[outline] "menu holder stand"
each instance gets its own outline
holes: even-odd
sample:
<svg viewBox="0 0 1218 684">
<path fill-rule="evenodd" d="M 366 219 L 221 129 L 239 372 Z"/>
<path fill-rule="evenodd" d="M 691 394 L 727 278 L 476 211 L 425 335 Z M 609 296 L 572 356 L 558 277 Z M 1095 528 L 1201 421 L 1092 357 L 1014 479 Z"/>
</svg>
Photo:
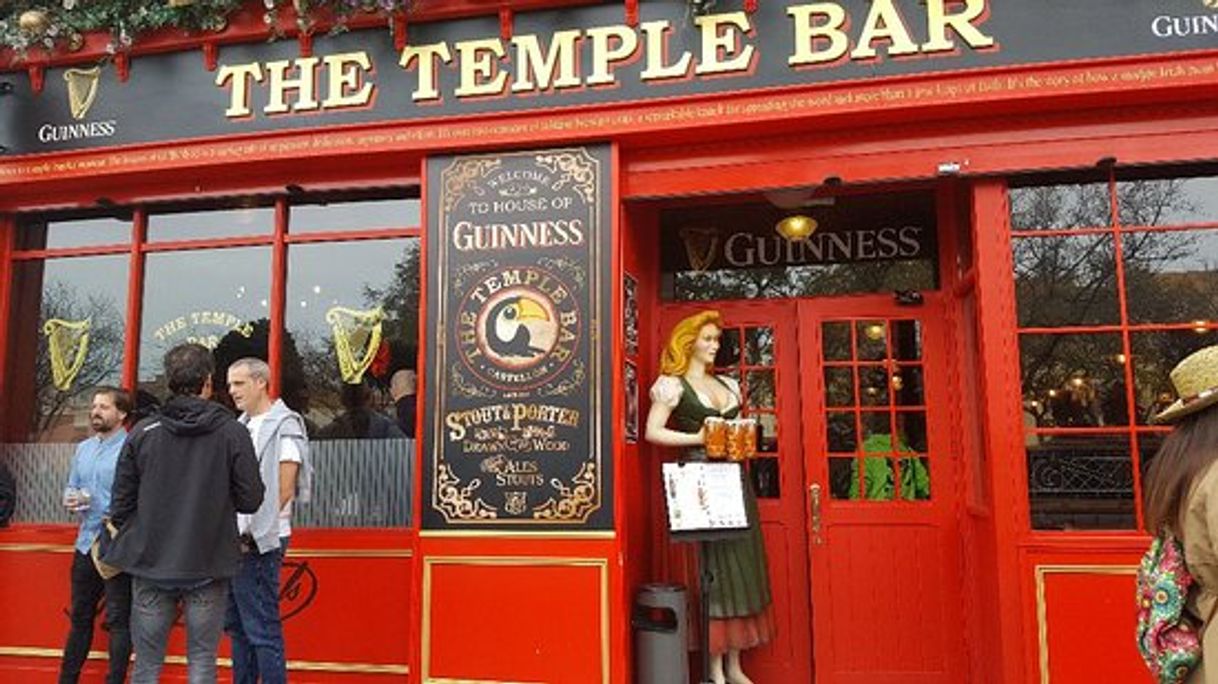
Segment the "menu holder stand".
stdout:
<svg viewBox="0 0 1218 684">
<path fill-rule="evenodd" d="M 709 587 L 716 580 L 705 562 L 705 542 L 743 537 L 756 521 L 751 519 L 745 496 L 746 481 L 744 469 L 741 462 L 709 461 L 663 463 L 662 469 L 669 534 L 676 541 L 697 543 L 699 562 L 700 642 L 702 666 L 701 682 L 709 684 L 710 655 L 709 650 Z"/>
</svg>

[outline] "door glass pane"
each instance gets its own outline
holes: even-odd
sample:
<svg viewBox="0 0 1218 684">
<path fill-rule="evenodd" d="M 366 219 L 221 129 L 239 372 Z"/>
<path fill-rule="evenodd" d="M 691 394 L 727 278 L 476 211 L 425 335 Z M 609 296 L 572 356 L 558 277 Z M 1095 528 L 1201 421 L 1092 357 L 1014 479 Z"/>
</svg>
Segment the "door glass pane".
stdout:
<svg viewBox="0 0 1218 684">
<path fill-rule="evenodd" d="M 1218 331 L 1203 329 L 1198 330 L 1177 330 L 1154 332 L 1135 332 L 1130 334 L 1137 411 L 1136 415 L 1138 424 L 1148 424 L 1151 418 L 1164 410 L 1178 398 L 1171 384 L 1169 375 L 1172 368 L 1190 354 L 1202 348 L 1218 344 Z"/>
<path fill-rule="evenodd" d="M 852 359 L 851 342 L 851 329 L 849 323 L 839 322 L 827 322 L 822 325 L 822 353 L 824 361 L 848 361 Z"/>
<path fill-rule="evenodd" d="M 746 375 L 748 396 L 747 403 L 750 409 L 773 409 L 775 405 L 775 380 L 774 369 L 748 371 Z"/>
<path fill-rule="evenodd" d="M 854 452 L 858 444 L 855 414 L 853 411 L 843 412 L 836 411 L 827 413 L 827 441 L 830 452 Z"/>
<path fill-rule="evenodd" d="M 859 366 L 860 403 L 865 406 L 889 406 L 889 373 L 886 366 L 871 365 Z"/>
<path fill-rule="evenodd" d="M 283 400 L 304 415 L 311 437 L 316 474 L 313 505 L 301 508 L 297 523 L 303 527 L 395 527 L 409 524 L 411 482 L 415 459 L 416 374 L 419 315 L 419 240 L 402 240 L 296 245 L 289 247 L 282 385 Z"/>
<path fill-rule="evenodd" d="M 746 364 L 753 366 L 765 365 L 770 366 L 774 364 L 773 351 L 773 328 L 763 327 L 765 328 L 747 328 L 745 332 Z"/>
<path fill-rule="evenodd" d="M 214 400 L 233 408 L 226 389 L 226 370 L 229 363 L 245 356 L 266 357 L 269 329 L 269 306 L 271 271 L 270 247 L 244 247 L 240 248 L 155 253 L 147 255 L 140 341 L 139 388 L 163 401 L 168 394 L 163 372 L 163 357 L 168 350 L 181 343 L 196 342 L 213 350 L 217 368 L 214 380 Z"/>
<path fill-rule="evenodd" d="M 895 397 L 895 403 L 899 406 L 920 406 L 925 403 L 923 385 L 923 371 L 921 366 L 911 365 L 901 365 L 896 367 L 889 379 L 889 385 Z"/>
<path fill-rule="evenodd" d="M 1218 221 L 1218 176 L 1179 177 L 1168 178 L 1127 180 L 1118 180 L 1116 188 L 1121 226 L 1148 226 L 1212 222 Z M 1119 171 L 1118 177 L 1133 175 L 1137 171 Z"/>
<path fill-rule="evenodd" d="M 856 459 L 852 457 L 830 457 L 829 462 L 830 494 L 832 499 L 843 500 L 851 499 L 851 490 L 857 491 L 857 476 Z"/>
<path fill-rule="evenodd" d="M 857 340 L 857 360 L 882 360 L 888 357 L 888 327 L 886 321 L 870 320 L 856 322 Z"/>
<path fill-rule="evenodd" d="M 898 428 L 898 433 L 901 447 L 900 451 L 912 451 L 925 454 L 929 451 L 927 439 L 927 426 L 926 415 L 924 411 L 898 411 L 895 417 Z"/>
<path fill-rule="evenodd" d="M 1015 230 L 1053 230 L 1104 227 L 1111 225 L 1111 205 L 1107 182 L 1086 183 L 1070 183 L 1025 187 L 1012 187 L 1009 192 L 1011 227 Z"/>
<path fill-rule="evenodd" d="M 854 380 L 852 367 L 826 367 L 824 371 L 825 377 L 826 405 L 830 407 L 850 407 L 854 405 Z"/>
<path fill-rule="evenodd" d="M 749 473 L 757 498 L 779 498 L 781 494 L 780 487 L 779 467 L 778 458 L 770 457 L 762 457 L 749 460 Z"/>
<path fill-rule="evenodd" d="M 922 359 L 921 322 L 914 320 L 900 320 L 889 322 L 892 329 L 893 358 L 900 361 L 916 361 Z"/>
<path fill-rule="evenodd" d="M 758 451 L 764 453 L 776 453 L 778 449 L 778 434 L 777 415 L 770 413 L 762 413 L 751 416 L 758 421 L 759 436 L 758 445 Z"/>
<path fill-rule="evenodd" d="M 731 369 L 739 365 L 741 357 L 740 352 L 741 343 L 740 338 L 741 332 L 739 328 L 726 328 L 721 331 L 719 350 L 716 355 L 715 364 L 716 368 L 723 370 Z"/>
</svg>

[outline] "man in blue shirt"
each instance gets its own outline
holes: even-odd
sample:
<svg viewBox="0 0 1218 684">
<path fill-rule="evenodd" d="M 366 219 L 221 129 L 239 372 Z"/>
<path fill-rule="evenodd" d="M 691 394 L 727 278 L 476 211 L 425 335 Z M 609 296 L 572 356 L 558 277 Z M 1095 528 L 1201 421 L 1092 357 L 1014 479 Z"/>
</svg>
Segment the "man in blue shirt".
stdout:
<svg viewBox="0 0 1218 684">
<path fill-rule="evenodd" d="M 95 435 L 78 444 L 69 476 L 63 504 L 81 518 L 71 570 L 71 627 L 64 650 L 59 679 L 60 684 L 76 684 L 91 645 L 99 601 L 104 593 L 106 600 L 106 623 L 109 634 L 109 653 L 108 684 L 122 684 L 125 679 L 132 648 L 129 626 L 131 607 L 131 580 L 129 575 L 121 574 L 104 581 L 90 557 L 90 549 L 103 531 L 103 517 L 108 511 L 117 460 L 126 437 L 124 421 L 132 408 L 131 396 L 123 390 L 100 386 L 94 393 L 90 413 L 90 425 Z"/>
</svg>

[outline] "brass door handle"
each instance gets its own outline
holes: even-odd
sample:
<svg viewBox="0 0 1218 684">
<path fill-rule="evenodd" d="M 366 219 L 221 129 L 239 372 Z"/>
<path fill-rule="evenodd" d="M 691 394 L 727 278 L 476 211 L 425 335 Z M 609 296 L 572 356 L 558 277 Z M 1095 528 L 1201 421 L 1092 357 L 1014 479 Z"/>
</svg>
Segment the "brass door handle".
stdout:
<svg viewBox="0 0 1218 684">
<path fill-rule="evenodd" d="M 809 486 L 809 492 L 811 515 L 812 540 L 813 544 L 818 545 L 823 544 L 823 539 L 821 533 L 822 529 L 821 510 L 821 485 L 814 483 Z"/>
</svg>

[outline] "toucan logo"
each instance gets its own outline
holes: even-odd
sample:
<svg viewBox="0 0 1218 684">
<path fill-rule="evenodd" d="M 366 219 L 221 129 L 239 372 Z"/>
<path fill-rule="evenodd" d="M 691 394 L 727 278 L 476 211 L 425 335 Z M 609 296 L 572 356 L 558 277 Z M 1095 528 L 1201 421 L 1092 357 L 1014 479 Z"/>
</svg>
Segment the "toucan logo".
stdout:
<svg viewBox="0 0 1218 684">
<path fill-rule="evenodd" d="M 490 385 L 506 389 L 523 389 L 537 386 L 553 378 L 575 354 L 581 318 L 571 289 L 555 275 L 535 267 L 505 269 L 476 283 L 464 299 L 459 318 L 457 345 L 467 366 Z"/>
</svg>

